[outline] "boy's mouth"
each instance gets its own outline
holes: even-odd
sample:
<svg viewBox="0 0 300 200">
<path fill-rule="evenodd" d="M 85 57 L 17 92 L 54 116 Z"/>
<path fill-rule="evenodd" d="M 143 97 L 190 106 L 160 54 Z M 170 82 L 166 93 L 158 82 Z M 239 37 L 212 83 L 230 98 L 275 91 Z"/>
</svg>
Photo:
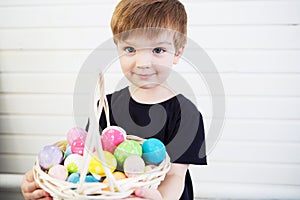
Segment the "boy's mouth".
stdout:
<svg viewBox="0 0 300 200">
<path fill-rule="evenodd" d="M 153 76 L 155 73 L 132 73 L 142 79 L 147 79 Z"/>
</svg>

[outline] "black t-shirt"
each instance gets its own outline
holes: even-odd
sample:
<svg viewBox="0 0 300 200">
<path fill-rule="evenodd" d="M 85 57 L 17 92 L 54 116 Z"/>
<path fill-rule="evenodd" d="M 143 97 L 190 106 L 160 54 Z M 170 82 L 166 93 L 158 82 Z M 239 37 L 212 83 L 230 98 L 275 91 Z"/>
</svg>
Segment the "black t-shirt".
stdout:
<svg viewBox="0 0 300 200">
<path fill-rule="evenodd" d="M 151 138 L 149 137 L 160 139 L 165 144 L 172 163 L 206 165 L 206 160 L 205 143 L 203 121 L 202 116 L 193 103 L 180 94 L 158 104 L 143 104 L 135 101 L 130 95 L 128 87 L 107 96 L 110 114 L 110 125 L 114 125 L 122 127 L 127 133 L 144 138 Z M 183 193 L 180 200 L 193 200 L 193 187 L 189 171 L 186 172 L 185 185 Z M 102 113 L 99 125 L 103 130 L 107 125 L 105 115 Z"/>
</svg>

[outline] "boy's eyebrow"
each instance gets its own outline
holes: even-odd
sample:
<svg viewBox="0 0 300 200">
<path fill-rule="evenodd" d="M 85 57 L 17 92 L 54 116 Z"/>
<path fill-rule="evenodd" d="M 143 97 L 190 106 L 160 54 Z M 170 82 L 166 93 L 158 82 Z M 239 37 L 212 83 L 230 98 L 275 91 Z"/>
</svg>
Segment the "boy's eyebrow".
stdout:
<svg viewBox="0 0 300 200">
<path fill-rule="evenodd" d="M 173 43 L 168 41 L 163 41 L 161 42 L 154 43 L 151 45 L 155 46 L 164 45 L 162 44 L 171 45 L 169 46 L 173 45 Z M 129 42 L 125 40 L 124 40 L 121 42 L 128 44 L 126 45 L 134 46 L 138 46 L 136 44 Z"/>
</svg>

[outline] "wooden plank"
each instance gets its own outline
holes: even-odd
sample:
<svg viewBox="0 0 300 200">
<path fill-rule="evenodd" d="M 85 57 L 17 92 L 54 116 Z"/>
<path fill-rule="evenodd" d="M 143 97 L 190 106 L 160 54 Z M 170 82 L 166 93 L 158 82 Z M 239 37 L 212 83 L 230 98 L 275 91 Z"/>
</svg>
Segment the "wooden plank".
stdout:
<svg viewBox="0 0 300 200">
<path fill-rule="evenodd" d="M 20 186 L 22 182 L 23 176 L 15 174 L 0 174 L 0 191 L 3 191 L 5 189 L 7 191 L 13 191 L 17 192 L 20 191 Z M 1 194 L 0 192 L 0 196 L 1 198 Z"/>
<path fill-rule="evenodd" d="M 58 115 L 70 115 L 72 112 L 72 96 L 70 95 L 21 95 L 0 95 L 1 102 L 0 113 L 13 114 L 44 114 L 49 115 L 47 114 Z"/>
<path fill-rule="evenodd" d="M 0 134 L 15 135 L 15 134 L 20 135 L 43 136 L 41 135 L 58 136 L 63 136 L 67 134 L 68 130 L 73 127 L 78 126 L 84 128 L 87 122 L 87 118 L 82 118 L 81 120 L 86 122 L 83 124 L 76 124 L 72 116 L 54 116 L 40 115 L 36 116 L 28 115 L 0 115 L 0 124 L 1 122 L 0 130 Z"/>
<path fill-rule="evenodd" d="M 256 73 L 222 73 L 218 74 L 198 73 L 195 70 L 194 73 L 178 73 L 182 79 L 179 81 L 176 75 L 171 85 L 177 86 L 174 89 L 180 89 L 184 86 L 177 84 L 181 81 L 187 83 L 193 90 L 196 96 L 206 95 L 210 95 L 210 89 L 213 89 L 213 84 L 220 78 L 222 82 L 224 89 L 224 95 L 228 96 L 234 95 L 241 96 L 300 96 L 300 74 L 291 74 L 287 73 L 283 74 L 268 74 L 264 73 L 260 74 Z M 222 95 L 221 92 L 216 94 Z"/>
<path fill-rule="evenodd" d="M 299 36 L 300 28 L 296 26 L 230 26 L 226 26 L 220 27 L 216 26 L 204 27 L 206 28 L 198 27 L 190 27 L 188 36 L 205 49 L 210 48 L 224 48 L 253 49 L 298 49 L 300 46 L 300 40 L 296 39 L 298 34 Z"/>
<path fill-rule="evenodd" d="M 71 72 L 78 72 L 80 68 L 91 51 L 0 51 L 1 69 L 2 72 L 16 72 L 20 73 L 22 72 L 26 73 L 31 72 L 58 72 L 62 73 Z"/>
<path fill-rule="evenodd" d="M 231 119 L 226 119 L 221 137 L 221 140 L 226 142 L 230 141 L 269 142 L 300 142 L 300 135 L 298 130 L 300 130 L 300 121 L 294 120 L 267 120 Z M 1 124 L 0 129 L 0 134 L 13 135 L 25 135 L 40 136 L 44 135 L 55 136 L 62 136 L 66 134 L 69 129 L 75 126 L 85 127 L 85 123 L 76 125 L 75 124 L 72 116 L 56 116 L 40 115 L 36 116 L 30 115 L 0 115 L 0 120 Z M 87 119 L 83 117 L 82 121 L 87 121 Z M 208 128 L 209 123 L 206 123 L 206 128 Z M 210 120 L 205 118 L 205 121 Z"/>
<path fill-rule="evenodd" d="M 24 198 L 19 188 L 12 191 L 10 190 L 3 191 L 0 191 L 0 197 L 1 199 L 12 200 L 20 200 Z"/>
<path fill-rule="evenodd" d="M 59 136 L 43 136 L 45 137 L 39 136 L 35 136 L 33 137 L 29 135 L 28 136 L 24 135 L 19 135 L 21 136 L 15 135 L 12 136 L 8 135 L 2 135 L 0 136 L 1 140 L 1 145 L 0 150 L 1 154 L 28 154 L 37 155 L 38 153 L 44 146 L 53 144 L 58 141 L 66 140 L 67 133 L 63 135 Z"/>
<path fill-rule="evenodd" d="M 243 197 L 247 197 L 247 199 L 295 199 L 299 199 L 300 195 L 300 186 L 290 185 L 261 184 L 248 184 L 242 183 L 220 182 L 208 182 L 194 181 L 194 191 L 196 200 L 205 199 L 240 199 Z"/>
<path fill-rule="evenodd" d="M 287 119 L 300 120 L 300 103 L 299 98 L 295 97 L 243 97 L 226 97 L 226 118 L 229 119 L 233 118 L 238 119 Z M 0 96 L 1 107 L 0 105 L 0 114 L 18 114 L 25 115 L 29 114 L 38 115 L 72 115 L 73 111 L 72 104 L 72 95 L 50 95 L 8 94 L 4 94 Z M 212 117 L 211 107 L 212 108 L 211 98 L 206 96 L 197 98 L 196 107 L 197 105 L 204 117 Z M 219 97 L 215 96 L 217 102 Z M 221 116 L 214 116 L 215 119 Z M 83 113 L 85 116 L 87 113 Z"/>
<path fill-rule="evenodd" d="M 210 162 L 238 162 L 261 163 L 272 163 L 277 164 L 275 163 L 286 164 L 300 164 L 300 159 L 297 152 L 300 152 L 300 143 L 290 142 L 292 143 L 284 142 L 276 142 L 276 143 L 269 141 L 265 142 L 257 141 L 252 142 L 244 141 L 222 141 L 222 139 L 217 142 L 215 148 L 208 154 Z"/>
<path fill-rule="evenodd" d="M 272 142 L 300 142 L 300 135 L 298 130 L 300 130 L 300 121 L 294 120 L 263 120 L 265 119 L 260 120 L 226 119 L 221 137 L 223 141 L 238 141 L 267 142 L 265 141 Z"/>
<path fill-rule="evenodd" d="M 260 50 L 207 50 L 206 52 L 214 64 L 218 72 L 235 73 L 290 73 L 294 72 L 299 73 L 300 69 L 299 65 L 300 61 L 300 51 L 296 50 L 280 50 L 276 51 Z M 17 73 L 42 72 L 63 73 L 70 72 L 77 73 L 92 51 L 80 50 L 75 51 L 71 50 L 63 51 L 64 50 L 54 51 L 34 51 L 26 50 L 24 51 L 0 51 L 1 72 L 19 72 Z M 191 70 L 188 63 L 185 60 L 185 53 L 181 62 L 173 68 L 180 72 L 190 72 Z M 117 61 L 108 69 L 112 72 L 120 73 L 121 71 Z"/>
<path fill-rule="evenodd" d="M 28 0 L 25 2 L 21 0 L 1 0 L 0 5 L 1 6 L 50 6 L 67 5 L 86 4 L 102 4 L 100 3 L 106 4 L 111 3 L 116 5 L 119 0 L 101 0 L 101 2 L 98 0 L 45 0 L 41 1 L 37 0 Z"/>
<path fill-rule="evenodd" d="M 224 163 L 219 163 L 209 162 L 207 166 L 190 166 L 193 170 L 192 176 L 195 181 L 204 182 L 229 182 L 233 183 L 256 184 L 261 184 L 284 185 L 291 185 L 300 186 L 300 170 L 299 165 L 272 164 L 246 163 L 230 163 L 232 162 Z"/>
<path fill-rule="evenodd" d="M 251 96 L 300 96 L 300 74 L 288 73 L 283 74 L 249 73 L 221 73 L 217 76 L 216 74 L 198 73 L 195 69 L 194 72 L 182 73 L 179 71 L 170 76 L 169 81 L 173 88 L 179 92 L 183 93 L 187 92 L 186 86 L 187 87 L 191 88 L 190 92 L 194 92 L 194 95 L 198 96 L 205 95 L 210 95 L 211 91 L 210 90 L 211 85 L 207 83 L 214 83 L 214 81 L 218 76 L 221 78 L 224 90 L 226 96 Z M 73 94 L 76 79 L 78 75 L 75 73 L 0 73 L 0 79 L 2 82 L 0 92 L 5 93 L 22 93 L 57 94 Z M 111 92 L 115 91 L 117 86 L 124 78 L 122 73 L 105 73 L 106 85 L 106 89 Z"/>
<path fill-rule="evenodd" d="M 109 26 L 110 21 L 116 2 L 105 2 L 101 1 L 95 2 L 77 3 L 75 0 L 74 3 L 70 2 L 65 3 L 57 2 L 48 3 L 42 2 L 28 3 L 22 2 L 23 5 L 14 5 L 14 1 L 10 3 L 14 6 L 4 6 L 0 7 L 0 19 L 11 19 L 9 20 L 0 20 L 0 27 L 10 28 L 15 27 L 63 27 L 102 26 Z M 235 24 L 233 25 L 273 24 L 298 24 L 300 21 L 300 16 L 299 11 L 300 3 L 296 1 L 234 1 L 220 2 L 212 1 L 200 2 L 194 1 L 185 3 L 189 19 L 189 25 L 193 26 L 202 25 L 210 25 L 214 24 L 218 25 Z"/>
<path fill-rule="evenodd" d="M 300 38 L 297 36 L 300 35 L 300 26 L 206 26 L 204 27 L 190 27 L 188 36 L 205 49 L 213 48 L 222 49 L 230 49 L 234 48 L 243 49 L 299 49 L 300 45 Z M 0 29 L 0 50 L 15 50 L 26 49 L 30 50 L 37 49 L 47 50 L 76 49 L 78 50 L 87 49 L 91 50 L 96 48 L 112 36 L 109 29 L 104 27 L 103 28 L 93 27 L 79 28 L 75 27 L 73 28 L 58 28 L 18 29 Z"/>
<path fill-rule="evenodd" d="M 207 53 L 212 60 L 216 67 L 219 72 L 236 72 L 253 73 L 257 72 L 264 73 L 279 73 L 300 72 L 299 64 L 300 62 L 300 51 L 268 51 L 260 50 L 256 51 L 246 50 L 245 51 L 241 50 L 224 50 L 208 50 Z"/>
<path fill-rule="evenodd" d="M 23 174 L 27 171 L 31 169 L 32 169 L 33 166 L 36 159 L 36 156 L 34 155 L 20 155 L 22 154 L 16 155 L 10 155 L 0 154 L 1 164 L 0 173 L 4 173 Z"/>
</svg>

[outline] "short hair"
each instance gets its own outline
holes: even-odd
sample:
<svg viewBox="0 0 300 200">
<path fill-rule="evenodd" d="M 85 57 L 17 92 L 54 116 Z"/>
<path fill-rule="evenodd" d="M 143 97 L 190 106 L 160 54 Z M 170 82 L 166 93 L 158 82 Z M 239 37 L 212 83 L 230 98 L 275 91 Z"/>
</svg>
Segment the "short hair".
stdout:
<svg viewBox="0 0 300 200">
<path fill-rule="evenodd" d="M 179 48 L 184 46 L 186 42 L 187 26 L 187 15 L 184 6 L 180 1 L 176 0 L 121 0 L 116 7 L 113 13 L 111 21 L 111 29 L 114 36 L 114 41 L 116 42 L 120 39 L 125 39 L 129 36 L 128 32 L 138 29 L 145 29 L 151 28 L 152 30 L 156 29 L 159 31 L 166 29 L 170 30 L 174 32 L 174 43 L 176 50 Z M 124 35 L 120 37 L 121 34 L 126 34 Z"/>
</svg>

